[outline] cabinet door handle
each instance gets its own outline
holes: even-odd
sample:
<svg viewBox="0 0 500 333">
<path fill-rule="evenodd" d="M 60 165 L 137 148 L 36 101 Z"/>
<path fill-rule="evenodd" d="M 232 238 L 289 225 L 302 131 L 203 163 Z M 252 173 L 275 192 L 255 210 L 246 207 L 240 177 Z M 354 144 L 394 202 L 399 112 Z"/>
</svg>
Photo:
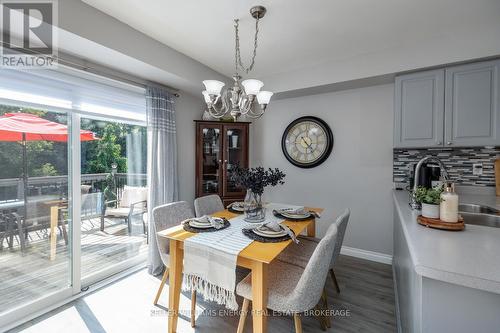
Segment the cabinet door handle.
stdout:
<svg viewBox="0 0 500 333">
<path fill-rule="evenodd" d="M 442 143 L 443 142 L 440 141 L 436 142 L 436 145 L 442 145 Z"/>
<path fill-rule="evenodd" d="M 227 163 L 229 161 L 225 160 L 224 159 L 224 163 Z"/>
<path fill-rule="evenodd" d="M 452 145 L 452 143 L 453 142 L 449 141 L 448 140 L 447 145 Z"/>
</svg>

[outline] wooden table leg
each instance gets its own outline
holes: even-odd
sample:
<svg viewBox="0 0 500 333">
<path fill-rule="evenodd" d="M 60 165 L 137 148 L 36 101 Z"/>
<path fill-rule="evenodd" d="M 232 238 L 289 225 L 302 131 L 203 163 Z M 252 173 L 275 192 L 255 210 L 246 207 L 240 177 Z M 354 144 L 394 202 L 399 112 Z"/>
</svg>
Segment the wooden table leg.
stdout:
<svg viewBox="0 0 500 333">
<path fill-rule="evenodd" d="M 309 224 L 307 227 L 306 235 L 310 237 L 315 237 L 316 233 L 315 232 L 315 219 L 313 219 Z"/>
<path fill-rule="evenodd" d="M 183 264 L 183 251 L 180 247 L 178 241 L 174 240 L 170 240 L 169 277 L 169 287 L 168 330 L 169 333 L 173 333 L 176 332 L 178 318 L 179 312 L 179 306 L 181 289 Z"/>
<path fill-rule="evenodd" d="M 267 298 L 268 294 L 267 285 L 267 280 L 268 264 L 263 263 L 259 262 L 254 262 L 252 266 L 252 307 L 253 329 L 253 333 L 263 333 L 267 332 Z"/>
<path fill-rule="evenodd" d="M 57 235 L 56 232 L 57 227 L 58 223 L 59 207 L 57 206 L 51 206 L 50 209 L 50 260 L 54 260 L 56 256 Z"/>
</svg>

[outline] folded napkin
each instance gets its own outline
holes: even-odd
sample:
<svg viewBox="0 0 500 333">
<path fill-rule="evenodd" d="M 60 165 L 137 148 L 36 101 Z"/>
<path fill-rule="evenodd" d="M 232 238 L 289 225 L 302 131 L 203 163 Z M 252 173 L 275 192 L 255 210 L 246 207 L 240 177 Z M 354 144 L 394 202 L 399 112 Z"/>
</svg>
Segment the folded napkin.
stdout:
<svg viewBox="0 0 500 333">
<path fill-rule="evenodd" d="M 302 205 L 301 207 L 287 208 L 283 208 L 278 210 L 278 212 L 283 212 L 296 215 L 304 215 L 308 213 L 308 212 Z"/>
<path fill-rule="evenodd" d="M 278 232 L 284 230 L 287 234 L 292 240 L 293 241 L 298 244 L 300 242 L 299 241 L 296 237 L 295 233 L 287 226 L 283 224 L 279 224 L 281 220 L 274 219 L 272 219 L 267 222 L 266 222 L 259 226 L 245 229 L 254 229 L 258 228 L 261 229 L 266 228 L 270 230 Z"/>
<path fill-rule="evenodd" d="M 223 218 L 215 217 L 207 215 L 204 215 L 204 216 L 196 218 L 190 219 L 200 223 L 207 223 L 211 224 L 212 227 L 216 229 L 220 229 L 224 227 L 224 220 Z"/>
</svg>

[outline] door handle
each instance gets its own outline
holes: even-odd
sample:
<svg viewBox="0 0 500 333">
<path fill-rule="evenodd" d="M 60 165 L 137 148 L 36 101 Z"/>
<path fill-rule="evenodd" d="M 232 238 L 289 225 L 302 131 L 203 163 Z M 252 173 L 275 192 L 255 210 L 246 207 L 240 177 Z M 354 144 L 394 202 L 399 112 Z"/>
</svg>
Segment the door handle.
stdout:
<svg viewBox="0 0 500 333">
<path fill-rule="evenodd" d="M 452 145 L 452 141 L 448 141 L 447 144 L 448 145 Z"/>
</svg>

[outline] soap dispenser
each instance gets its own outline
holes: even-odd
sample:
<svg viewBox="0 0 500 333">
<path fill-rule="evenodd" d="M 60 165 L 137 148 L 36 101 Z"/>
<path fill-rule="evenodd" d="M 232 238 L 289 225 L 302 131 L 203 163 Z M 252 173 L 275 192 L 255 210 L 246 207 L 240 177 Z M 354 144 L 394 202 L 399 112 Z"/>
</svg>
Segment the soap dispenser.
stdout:
<svg viewBox="0 0 500 333">
<path fill-rule="evenodd" d="M 459 200 L 458 196 L 455 192 L 454 188 L 454 184 L 450 182 L 446 182 L 444 190 L 441 195 L 440 212 L 440 218 L 443 222 L 454 223 L 458 222 L 458 204 Z"/>
</svg>

